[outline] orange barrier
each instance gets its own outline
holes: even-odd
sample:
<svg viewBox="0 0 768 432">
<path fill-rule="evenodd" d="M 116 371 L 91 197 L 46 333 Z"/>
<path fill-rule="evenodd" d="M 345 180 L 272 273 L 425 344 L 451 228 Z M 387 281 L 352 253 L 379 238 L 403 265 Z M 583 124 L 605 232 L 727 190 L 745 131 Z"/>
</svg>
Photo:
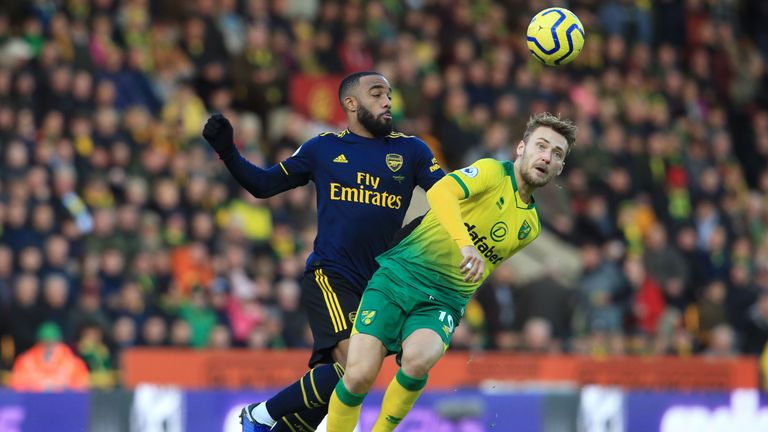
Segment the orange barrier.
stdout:
<svg viewBox="0 0 768 432">
<path fill-rule="evenodd" d="M 477 385 L 486 380 L 522 382 L 619 385 L 628 388 L 663 389 L 711 389 L 757 388 L 759 382 L 757 357 L 742 357 L 727 359 L 713 359 L 702 357 L 617 357 L 595 358 L 571 356 L 542 356 L 506 353 L 474 353 L 452 352 L 445 356 L 430 373 L 429 388 L 450 389 Z M 122 359 L 123 384 L 130 389 L 143 382 L 174 385 L 190 389 L 213 388 L 277 388 L 293 382 L 305 370 L 309 353 L 305 351 L 255 351 L 237 350 L 215 351 L 194 351 L 174 349 L 149 349 L 135 348 L 124 351 Z M 398 368 L 392 358 L 388 358 L 375 385 L 384 389 Z"/>
</svg>

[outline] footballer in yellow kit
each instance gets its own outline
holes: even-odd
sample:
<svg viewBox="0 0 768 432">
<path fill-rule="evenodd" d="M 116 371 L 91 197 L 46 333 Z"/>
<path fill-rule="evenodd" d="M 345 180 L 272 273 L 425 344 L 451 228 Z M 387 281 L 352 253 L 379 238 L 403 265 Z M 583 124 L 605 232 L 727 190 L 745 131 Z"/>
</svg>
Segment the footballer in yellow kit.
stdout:
<svg viewBox="0 0 768 432">
<path fill-rule="evenodd" d="M 399 354 L 402 341 L 418 328 L 429 328 L 439 334 L 447 348 L 455 327 L 463 315 L 464 307 L 481 284 L 468 280 L 457 270 L 464 259 L 451 236 L 432 211 L 427 213 L 410 234 L 394 247 L 377 258 L 380 267 L 369 283 L 362 300 L 353 332 L 373 335 L 383 343 L 389 353 Z M 519 196 L 511 162 L 483 159 L 464 169 L 450 173 L 444 181 L 453 182 L 460 188 L 464 196 L 461 207 L 462 220 L 470 241 L 486 261 L 483 272 L 482 279 L 492 272 L 499 264 L 536 238 L 541 228 L 535 204 L 525 204 Z"/>
<path fill-rule="evenodd" d="M 331 398 L 328 421 L 328 432 L 351 432 L 356 425 L 363 399 L 376 377 L 385 356 L 395 353 L 401 367 L 387 389 L 380 414 L 372 430 L 376 432 L 393 430 L 410 410 L 426 385 L 428 373 L 445 351 L 467 303 L 485 278 L 499 265 L 534 240 L 540 233 L 539 218 L 532 193 L 563 171 L 565 158 L 575 141 L 576 128 L 572 122 L 547 113 L 531 116 L 521 141 L 515 147 L 515 162 L 482 159 L 463 169 L 452 172 L 436 183 L 427 194 L 431 209 L 422 219 L 409 225 L 401 241 L 377 258 L 380 268 L 375 272 L 364 293 L 356 316 L 348 353 L 346 372 Z"/>
</svg>

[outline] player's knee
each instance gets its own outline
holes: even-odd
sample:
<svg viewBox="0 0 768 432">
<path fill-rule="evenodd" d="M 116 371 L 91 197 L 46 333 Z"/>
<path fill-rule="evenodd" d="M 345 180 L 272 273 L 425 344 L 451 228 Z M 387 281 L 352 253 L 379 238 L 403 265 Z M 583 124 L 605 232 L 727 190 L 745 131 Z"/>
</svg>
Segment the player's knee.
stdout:
<svg viewBox="0 0 768 432">
<path fill-rule="evenodd" d="M 415 350 L 411 350 L 403 353 L 401 364 L 403 371 L 406 375 L 416 378 L 420 378 L 426 376 L 430 370 L 442 355 L 442 352 L 431 352 L 428 350 L 421 351 Z"/>
<path fill-rule="evenodd" d="M 375 380 L 378 371 L 371 367 L 350 365 L 347 368 L 343 377 L 343 381 L 345 385 L 350 392 L 358 394 L 367 393 Z"/>
</svg>

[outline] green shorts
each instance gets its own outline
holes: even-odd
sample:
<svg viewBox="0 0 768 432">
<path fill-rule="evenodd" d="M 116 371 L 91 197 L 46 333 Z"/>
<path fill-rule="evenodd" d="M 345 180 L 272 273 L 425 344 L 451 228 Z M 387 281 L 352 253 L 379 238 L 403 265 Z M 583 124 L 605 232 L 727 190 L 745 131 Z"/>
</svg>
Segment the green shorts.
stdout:
<svg viewBox="0 0 768 432">
<path fill-rule="evenodd" d="M 359 333 L 371 335 L 380 340 L 390 354 L 398 354 L 398 363 L 403 341 L 417 329 L 430 329 L 439 334 L 443 341 L 446 350 L 449 346 L 453 331 L 460 321 L 464 305 L 453 305 L 425 293 L 410 285 L 396 282 L 388 276 L 386 270 L 380 269 L 373 276 L 364 292 L 356 316 L 352 334 Z"/>
</svg>

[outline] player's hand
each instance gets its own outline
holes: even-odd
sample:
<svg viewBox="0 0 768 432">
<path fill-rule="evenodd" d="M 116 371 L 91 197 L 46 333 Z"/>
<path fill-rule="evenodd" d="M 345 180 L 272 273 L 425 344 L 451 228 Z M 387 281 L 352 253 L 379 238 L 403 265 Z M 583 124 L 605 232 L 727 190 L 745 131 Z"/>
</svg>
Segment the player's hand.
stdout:
<svg viewBox="0 0 768 432">
<path fill-rule="evenodd" d="M 221 114 L 217 113 L 210 117 L 204 126 L 202 134 L 204 138 L 215 151 L 220 154 L 234 147 L 233 136 L 233 128 L 228 119 Z"/>
<path fill-rule="evenodd" d="M 463 259 L 460 265 L 460 272 L 465 275 L 464 277 L 464 281 L 470 281 L 474 283 L 478 282 L 483 277 L 485 261 L 473 245 L 461 247 L 460 252 L 464 258 Z"/>
</svg>

